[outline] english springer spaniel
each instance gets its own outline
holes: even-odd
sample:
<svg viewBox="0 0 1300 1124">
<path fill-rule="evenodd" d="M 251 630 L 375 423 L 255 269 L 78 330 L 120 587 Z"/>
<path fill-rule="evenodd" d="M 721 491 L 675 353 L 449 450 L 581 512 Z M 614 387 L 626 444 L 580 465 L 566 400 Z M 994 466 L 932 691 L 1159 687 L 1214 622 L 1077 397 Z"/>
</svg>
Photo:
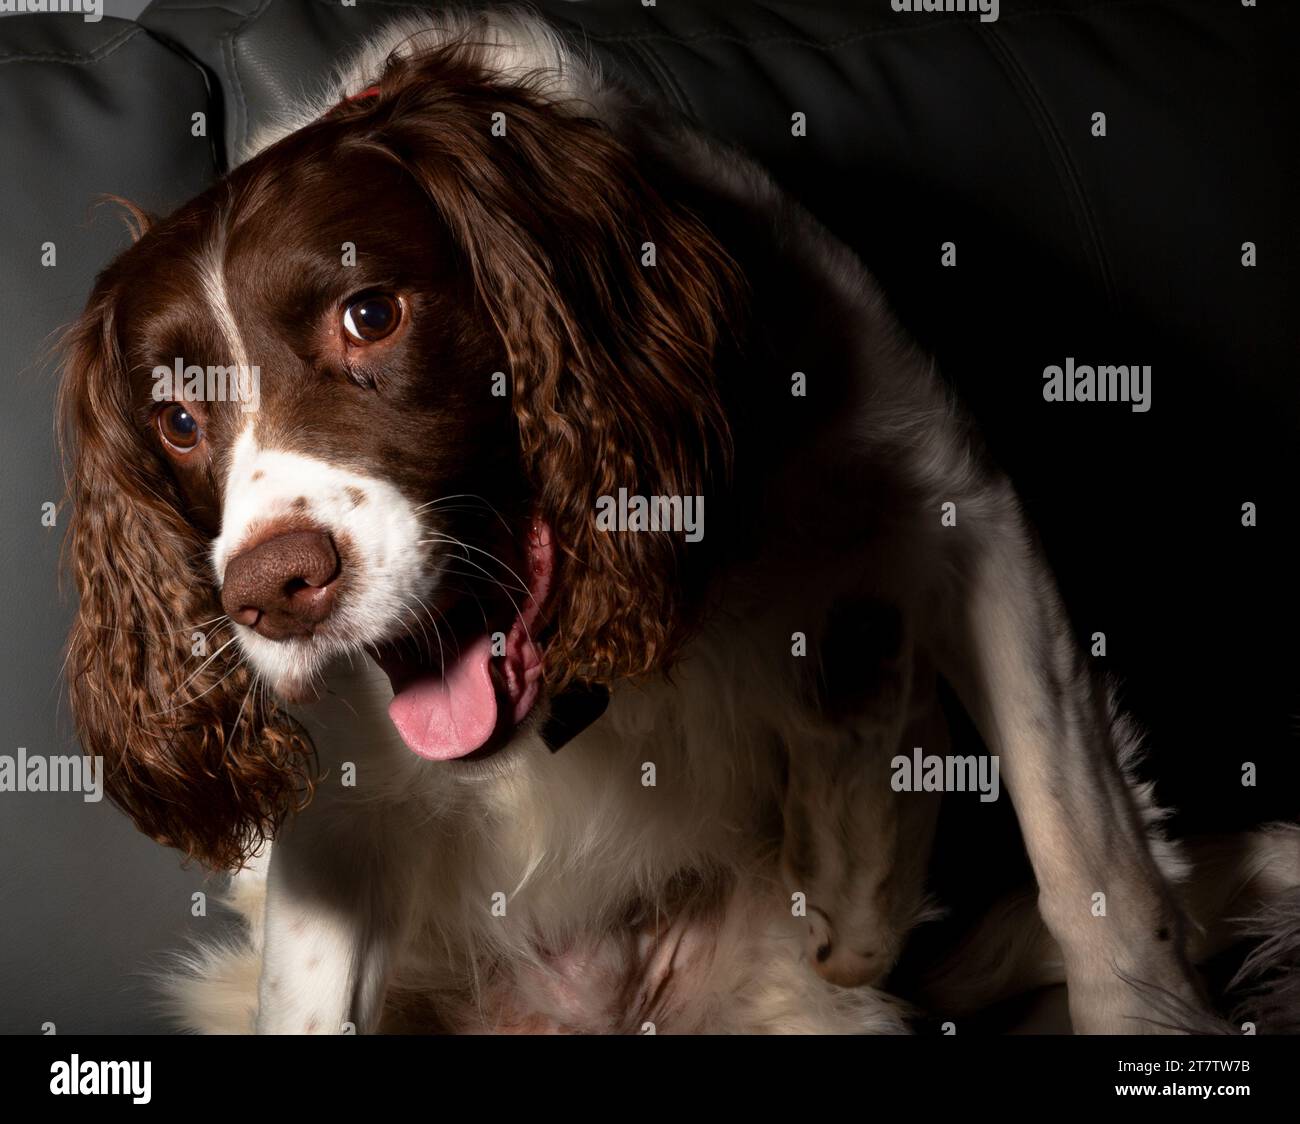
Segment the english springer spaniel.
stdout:
<svg viewBox="0 0 1300 1124">
<path fill-rule="evenodd" d="M 1199 1007 L 1171 882 L 1179 864 L 1145 792 L 1125 779 L 1119 719 L 1071 638 L 1058 594 L 1009 483 L 993 466 L 927 357 L 904 337 L 866 269 L 747 158 L 629 96 L 532 16 L 500 15 L 401 21 L 366 47 L 323 99 L 265 137 L 224 180 L 140 236 L 103 274 L 71 339 L 62 395 L 75 515 L 69 545 L 81 601 L 68 656 L 72 698 L 85 751 L 108 759 L 110 794 L 151 837 L 237 876 L 235 893 L 255 902 L 243 991 L 194 1023 L 290 1032 L 398 1029 L 533 1031 L 898 1031 L 903 1008 L 879 989 L 926 904 L 925 883 L 936 796 L 892 788 L 894 755 L 948 749 L 935 682 L 947 679 L 998 759 L 1038 880 L 1038 907 L 1068 982 L 1071 1018 L 1082 1033 L 1160 1029 L 1151 991 Z M 196 1005 L 236 980 L 213 952 L 193 984 Z M 246 393 L 212 393 L 211 369 Z"/>
</svg>

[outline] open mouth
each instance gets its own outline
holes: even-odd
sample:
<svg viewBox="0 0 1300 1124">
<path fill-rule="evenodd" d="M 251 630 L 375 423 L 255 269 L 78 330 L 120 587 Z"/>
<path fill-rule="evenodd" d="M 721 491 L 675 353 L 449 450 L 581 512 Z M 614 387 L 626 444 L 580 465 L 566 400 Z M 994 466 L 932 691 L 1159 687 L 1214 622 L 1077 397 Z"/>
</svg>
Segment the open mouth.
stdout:
<svg viewBox="0 0 1300 1124">
<path fill-rule="evenodd" d="M 554 554 L 550 528 L 535 522 L 526 549 L 527 595 L 515 593 L 510 622 L 485 620 L 476 606 L 466 606 L 452 638 L 444 638 L 442 653 L 409 639 L 389 642 L 371 649 L 372 657 L 389 677 L 394 693 L 388 715 L 405 744 L 420 757 L 442 761 L 484 755 L 505 744 L 534 707 L 541 691 L 541 651 L 531 632 L 549 591 Z"/>
</svg>

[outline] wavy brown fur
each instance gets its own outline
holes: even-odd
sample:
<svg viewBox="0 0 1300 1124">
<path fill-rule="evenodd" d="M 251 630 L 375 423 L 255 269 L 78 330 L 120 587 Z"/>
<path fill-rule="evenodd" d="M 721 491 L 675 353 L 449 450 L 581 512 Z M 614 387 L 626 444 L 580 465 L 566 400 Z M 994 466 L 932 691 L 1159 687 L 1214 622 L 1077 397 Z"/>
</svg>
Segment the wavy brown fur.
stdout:
<svg viewBox="0 0 1300 1124">
<path fill-rule="evenodd" d="M 67 336 L 60 399 L 61 437 L 72 517 L 64 547 L 81 601 L 68 642 L 67 673 L 72 707 L 84 752 L 105 758 L 107 794 L 151 837 L 215 868 L 234 868 L 269 836 L 289 809 L 304 803 L 310 792 L 310 742 L 262 694 L 234 655 L 192 656 L 193 632 L 212 636 L 221 613 L 211 578 L 205 571 L 206 542 L 183 516 L 170 477 L 131 419 L 127 379 L 112 325 L 113 279 L 111 268 L 101 279 L 84 315 Z"/>
<path fill-rule="evenodd" d="M 731 438 L 713 370 L 720 337 L 732 322 L 744 284 L 734 263 L 702 222 L 685 207 L 662 197 L 642 176 L 633 155 L 599 120 L 557 113 L 549 100 L 527 86 L 491 81 L 473 41 L 460 40 L 416 58 L 393 58 L 379 85 L 379 97 L 343 107 L 356 120 L 357 145 L 391 158 L 418 180 L 466 255 L 479 298 L 501 336 L 516 382 L 514 394 L 521 449 L 542 517 L 555 529 L 563 554 L 549 614 L 557 629 L 544 657 L 548 682 L 557 691 L 574 679 L 604 683 L 667 666 L 688 637 L 693 613 L 680 536 L 608 534 L 592 518 L 597 497 L 618 493 L 677 496 L 707 494 L 730 466 Z M 657 266 L 639 265 L 643 242 L 656 244 Z M 494 138 L 488 126 L 497 112 L 505 114 L 507 135 Z"/>
</svg>

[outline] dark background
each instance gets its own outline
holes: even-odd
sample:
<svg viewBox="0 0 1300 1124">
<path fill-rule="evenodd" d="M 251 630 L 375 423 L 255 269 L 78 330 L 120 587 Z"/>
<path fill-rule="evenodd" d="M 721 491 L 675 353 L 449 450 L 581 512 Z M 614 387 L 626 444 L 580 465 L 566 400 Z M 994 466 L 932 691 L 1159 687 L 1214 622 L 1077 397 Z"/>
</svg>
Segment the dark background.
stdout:
<svg viewBox="0 0 1300 1124">
<path fill-rule="evenodd" d="M 586 40 L 611 70 L 754 152 L 786 187 L 856 249 L 976 416 L 996 457 L 1015 479 L 1061 581 L 1080 639 L 1102 630 L 1126 703 L 1148 731 L 1149 767 L 1180 831 L 1230 830 L 1297 814 L 1295 524 L 1297 380 L 1295 5 L 1273 0 L 1246 9 L 1235 0 L 1005 0 L 993 25 L 967 15 L 895 15 L 886 0 L 772 2 L 552 0 L 539 7 Z M 313 83 L 369 29 L 418 5 L 365 0 L 348 9 L 331 0 L 157 0 L 139 18 L 87 24 L 74 14 L 0 18 L 0 301 L 7 327 L 0 391 L 0 567 L 7 595 L 0 639 L 0 753 L 64 754 L 74 746 L 58 680 L 70 595 L 57 591 L 59 529 L 41 526 L 41 504 L 61 495 L 51 422 L 55 373 L 44 357 L 55 331 L 77 315 L 95 274 L 128 238 L 99 195 L 116 192 L 163 214 L 211 183 L 256 126 Z M 139 835 L 117 811 L 70 795 L 0 794 L 0 1031 L 156 1030 L 144 975 L 165 951 L 222 923 L 191 916 L 191 893 L 218 887 Z M 1008 803 L 949 802 L 935 880 L 948 901 L 970 904 L 1023 875 Z M 1044 403 L 1041 371 L 1072 356 L 1079 362 L 1152 365 L 1152 409 Z M 209 113 L 212 137 L 191 137 L 190 113 Z M 1257 243 L 1259 266 L 1241 267 L 1241 242 Z M 58 267 L 40 267 L 42 242 L 57 243 Z M 942 242 L 957 243 L 957 268 L 940 267 Z M 790 136 L 793 111 L 808 114 L 808 136 Z M 1241 786 L 1242 762 L 1258 764 L 1258 787 Z M 1241 527 L 1241 503 L 1257 504 L 1258 527 Z M 1107 113 L 1107 137 L 1091 137 L 1091 113 Z"/>
</svg>

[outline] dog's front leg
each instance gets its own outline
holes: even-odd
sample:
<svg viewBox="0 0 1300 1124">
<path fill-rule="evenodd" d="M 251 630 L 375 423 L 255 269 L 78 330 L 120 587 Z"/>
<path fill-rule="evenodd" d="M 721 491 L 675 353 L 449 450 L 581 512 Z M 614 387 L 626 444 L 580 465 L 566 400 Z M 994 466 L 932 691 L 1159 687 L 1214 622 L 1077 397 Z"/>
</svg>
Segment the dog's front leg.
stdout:
<svg viewBox="0 0 1300 1124">
<path fill-rule="evenodd" d="M 273 843 L 268 873 L 263 963 L 259 986 L 258 1033 L 364 1033 L 376 1030 L 380 1021 L 391 963 L 415 905 L 418 882 L 428 871 L 429 848 L 417 843 L 428 838 L 427 813 L 403 798 L 404 781 L 393 781 L 409 763 L 409 755 L 389 731 L 385 708 L 390 693 L 380 674 L 365 662 L 332 669 L 322 698 L 300 715 L 318 750 L 323 775 L 310 805 L 283 825 Z"/>
<path fill-rule="evenodd" d="M 263 958 L 256 1029 L 259 1034 L 365 1033 L 377 1029 L 393 950 L 403 925 L 396 906 L 408 898 L 408 888 L 383 844 L 384 826 L 370 822 L 355 823 L 314 805 L 281 831 L 272 848 L 268 875 Z"/>
<path fill-rule="evenodd" d="M 1074 1028 L 1080 1033 L 1151 1033 L 1177 1020 L 1182 1003 L 1200 1011 L 1202 1005 L 1185 957 L 1182 915 L 1149 847 L 1139 810 L 1117 760 L 1106 699 L 1075 644 L 1054 584 L 1027 531 L 1008 486 L 981 498 L 985 516 L 967 541 L 958 595 L 946 621 L 938 621 L 940 663 L 981 731 L 990 752 L 999 755 L 1003 780 L 1014 804 L 1037 880 L 1042 915 L 1064 956 Z"/>
</svg>

